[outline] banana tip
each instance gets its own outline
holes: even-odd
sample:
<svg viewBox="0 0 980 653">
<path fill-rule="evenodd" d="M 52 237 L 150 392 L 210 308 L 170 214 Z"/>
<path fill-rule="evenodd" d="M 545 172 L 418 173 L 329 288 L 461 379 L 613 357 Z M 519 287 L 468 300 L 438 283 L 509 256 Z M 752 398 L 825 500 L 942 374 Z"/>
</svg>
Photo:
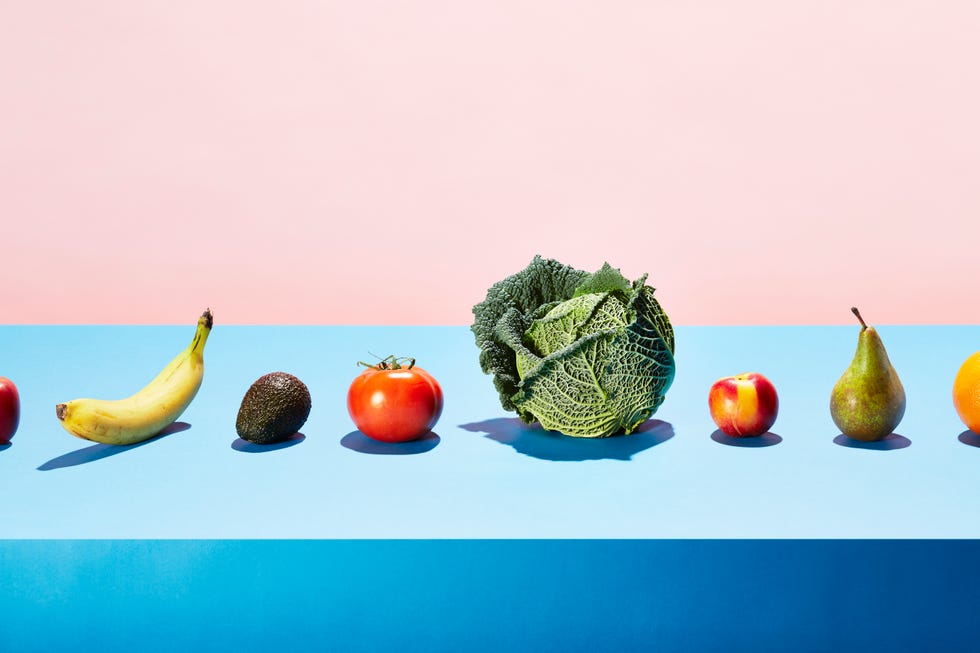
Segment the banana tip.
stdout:
<svg viewBox="0 0 980 653">
<path fill-rule="evenodd" d="M 202 315 L 202 318 L 205 324 L 205 328 L 211 329 L 213 325 L 213 315 L 210 309 L 208 307 Z"/>
<path fill-rule="evenodd" d="M 67 405 L 63 403 L 56 406 L 56 414 L 58 419 L 62 421 L 66 418 L 67 412 Z"/>
</svg>

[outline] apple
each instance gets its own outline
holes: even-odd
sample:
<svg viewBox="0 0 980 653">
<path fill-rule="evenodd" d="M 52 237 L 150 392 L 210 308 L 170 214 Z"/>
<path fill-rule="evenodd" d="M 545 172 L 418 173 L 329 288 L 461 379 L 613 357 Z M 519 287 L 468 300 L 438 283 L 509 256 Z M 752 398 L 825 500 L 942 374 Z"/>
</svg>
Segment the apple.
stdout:
<svg viewBox="0 0 980 653">
<path fill-rule="evenodd" d="M 16 431 L 19 423 L 20 411 L 20 403 L 18 390 L 13 382 L 6 378 L 0 376 L 0 446 L 8 443 Z"/>
<path fill-rule="evenodd" d="M 733 437 L 751 437 L 758 436 L 768 431 L 775 422 L 778 411 L 778 398 L 775 388 L 769 379 L 759 373 L 751 372 L 720 378 L 711 386 L 708 399 L 711 416 L 722 432 Z"/>
</svg>

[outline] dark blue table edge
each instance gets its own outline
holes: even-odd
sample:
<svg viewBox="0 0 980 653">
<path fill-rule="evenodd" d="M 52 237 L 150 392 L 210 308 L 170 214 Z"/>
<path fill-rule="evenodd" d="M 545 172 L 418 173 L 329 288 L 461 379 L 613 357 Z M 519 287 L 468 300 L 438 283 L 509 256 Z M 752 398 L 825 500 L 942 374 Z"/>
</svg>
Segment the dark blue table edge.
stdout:
<svg viewBox="0 0 980 653">
<path fill-rule="evenodd" d="M 675 651 L 830 650 L 975 650 L 980 631 L 980 541 L 976 540 L 4 540 L 0 541 L 0 651 L 66 648 L 80 641 L 98 642 L 100 650 L 260 650 L 273 646 L 290 649 L 358 651 L 641 650 Z"/>
</svg>

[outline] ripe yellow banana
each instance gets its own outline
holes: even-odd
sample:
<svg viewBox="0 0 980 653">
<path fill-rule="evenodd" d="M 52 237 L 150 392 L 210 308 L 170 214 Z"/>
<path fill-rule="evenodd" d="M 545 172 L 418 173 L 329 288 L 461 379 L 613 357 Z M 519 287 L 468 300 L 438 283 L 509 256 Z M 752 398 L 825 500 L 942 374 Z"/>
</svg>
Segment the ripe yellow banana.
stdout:
<svg viewBox="0 0 980 653">
<path fill-rule="evenodd" d="M 74 436 L 100 443 L 118 445 L 130 445 L 146 440 L 158 434 L 177 419 L 194 398 L 202 382 L 204 369 L 203 351 L 213 323 L 212 312 L 208 308 L 199 319 L 194 337 L 189 346 L 179 354 L 147 385 L 131 397 L 119 400 L 77 399 L 56 406 L 56 413 L 64 428 Z"/>
</svg>

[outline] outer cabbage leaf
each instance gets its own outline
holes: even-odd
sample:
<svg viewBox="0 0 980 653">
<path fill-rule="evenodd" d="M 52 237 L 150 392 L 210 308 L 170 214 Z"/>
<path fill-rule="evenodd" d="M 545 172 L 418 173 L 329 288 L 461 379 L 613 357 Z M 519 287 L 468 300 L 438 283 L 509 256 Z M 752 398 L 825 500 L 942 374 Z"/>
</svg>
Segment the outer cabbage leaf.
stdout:
<svg viewBox="0 0 980 653">
<path fill-rule="evenodd" d="M 536 256 L 525 269 L 496 283 L 488 290 L 486 299 L 473 308 L 475 320 L 471 328 L 480 349 L 480 364 L 484 373 L 493 374 L 495 386 L 499 393 L 502 406 L 508 410 L 517 410 L 510 398 L 519 390 L 520 379 L 516 359 L 516 350 L 523 348 L 523 334 L 534 320 L 556 304 L 572 298 L 576 289 L 589 274 L 556 261 Z"/>
</svg>

